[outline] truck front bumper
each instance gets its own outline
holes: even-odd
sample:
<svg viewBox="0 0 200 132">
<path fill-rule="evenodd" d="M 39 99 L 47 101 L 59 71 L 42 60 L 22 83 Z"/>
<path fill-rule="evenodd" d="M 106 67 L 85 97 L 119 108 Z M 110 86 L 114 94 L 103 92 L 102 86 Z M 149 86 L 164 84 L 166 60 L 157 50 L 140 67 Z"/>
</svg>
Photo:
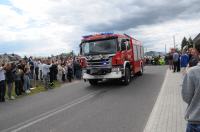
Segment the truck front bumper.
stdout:
<svg viewBox="0 0 200 132">
<path fill-rule="evenodd" d="M 117 71 L 115 72 L 108 73 L 105 75 L 92 75 L 85 73 L 83 73 L 83 79 L 117 79 L 122 77 L 122 72 L 121 71 Z"/>
</svg>

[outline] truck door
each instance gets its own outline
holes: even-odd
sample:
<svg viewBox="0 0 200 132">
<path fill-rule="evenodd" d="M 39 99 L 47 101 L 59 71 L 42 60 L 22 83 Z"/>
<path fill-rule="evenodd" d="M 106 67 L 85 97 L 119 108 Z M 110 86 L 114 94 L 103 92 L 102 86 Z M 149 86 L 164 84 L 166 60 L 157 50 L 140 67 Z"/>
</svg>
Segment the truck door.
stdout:
<svg viewBox="0 0 200 132">
<path fill-rule="evenodd" d="M 123 56 L 125 61 L 131 61 L 129 62 L 133 61 L 133 55 L 131 47 L 130 40 L 128 39 L 122 39 L 121 41 L 121 45 Z"/>
<path fill-rule="evenodd" d="M 133 61 L 133 53 L 131 47 L 130 40 L 127 40 L 126 43 L 126 59 L 131 62 Z"/>
</svg>

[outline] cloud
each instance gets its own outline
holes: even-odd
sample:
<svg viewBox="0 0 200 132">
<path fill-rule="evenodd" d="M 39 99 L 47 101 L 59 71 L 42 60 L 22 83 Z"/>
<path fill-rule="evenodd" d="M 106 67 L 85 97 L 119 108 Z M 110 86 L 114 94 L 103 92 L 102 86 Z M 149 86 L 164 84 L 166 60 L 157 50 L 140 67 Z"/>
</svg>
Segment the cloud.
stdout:
<svg viewBox="0 0 200 132">
<path fill-rule="evenodd" d="M 0 21 L 0 46 L 7 50 L 0 49 L 0 53 L 6 52 L 16 52 L 31 55 L 44 55 L 57 54 L 61 52 L 68 52 L 72 50 L 78 51 L 78 47 L 81 40 L 81 36 L 93 33 L 100 32 L 113 31 L 119 33 L 127 33 L 142 41 L 147 48 L 162 51 L 165 44 L 169 47 L 174 45 L 173 44 L 172 36 L 175 35 L 177 43 L 179 45 L 183 36 L 189 37 L 190 36 L 194 37 L 199 32 L 200 22 L 200 1 L 196 0 L 172 0 L 165 1 L 163 0 L 142 0 L 138 1 L 134 0 L 127 0 L 123 1 L 117 0 L 112 0 L 108 1 L 104 0 L 94 2 L 93 0 L 36 0 L 32 1 L 22 0 L 10 0 L 5 4 L 0 2 L 0 19 L 4 21 Z"/>
<path fill-rule="evenodd" d="M 149 50 L 165 51 L 165 45 L 167 46 L 167 50 L 168 50 L 173 47 L 174 47 L 173 36 L 175 36 L 175 44 L 180 48 L 183 37 L 186 36 L 187 38 L 191 37 L 193 38 L 199 33 L 200 29 L 200 19 L 194 19 L 196 20 L 190 19 L 192 20 L 186 20 L 177 19 L 173 20 L 158 24 L 148 25 L 139 26 L 138 28 L 133 28 L 126 31 L 124 32 L 127 32 L 133 36 L 139 39 L 139 40 L 143 40 L 143 43 L 145 47 Z"/>
<path fill-rule="evenodd" d="M 143 0 L 139 2 L 139 3 L 135 1 L 125 8 L 117 7 L 112 7 L 115 8 L 119 8 L 122 17 L 119 17 L 119 19 L 112 19 L 112 20 L 107 22 L 96 24 L 92 24 L 85 27 L 90 31 L 100 31 L 98 32 L 107 31 L 115 31 L 126 30 L 130 28 L 136 28 L 141 25 L 146 25 L 157 24 L 179 18 L 184 20 L 189 18 L 188 17 L 192 18 L 195 17 L 199 17 L 200 15 L 199 13 L 195 13 L 200 9 L 200 1 L 194 1 L 190 2 L 182 1 L 171 1 L 173 0 L 165 1 L 159 0 L 149 1 Z M 116 14 L 113 14 L 113 17 L 115 18 Z M 193 13 L 193 15 L 190 14 Z"/>
</svg>

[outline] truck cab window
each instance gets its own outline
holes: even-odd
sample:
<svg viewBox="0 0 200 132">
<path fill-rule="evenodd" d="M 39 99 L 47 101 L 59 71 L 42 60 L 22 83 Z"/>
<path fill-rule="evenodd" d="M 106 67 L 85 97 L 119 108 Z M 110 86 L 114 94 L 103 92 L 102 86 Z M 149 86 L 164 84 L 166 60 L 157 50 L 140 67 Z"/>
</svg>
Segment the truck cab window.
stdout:
<svg viewBox="0 0 200 132">
<path fill-rule="evenodd" d="M 126 49 L 126 41 L 127 40 L 123 39 L 121 41 L 121 51 L 125 51 Z"/>
<path fill-rule="evenodd" d="M 131 49 L 130 42 L 129 40 L 126 41 L 127 49 L 128 50 L 130 50 Z"/>
<path fill-rule="evenodd" d="M 121 39 L 121 44 L 120 42 L 121 46 L 121 51 L 130 50 L 131 49 L 130 42 L 128 39 Z"/>
</svg>

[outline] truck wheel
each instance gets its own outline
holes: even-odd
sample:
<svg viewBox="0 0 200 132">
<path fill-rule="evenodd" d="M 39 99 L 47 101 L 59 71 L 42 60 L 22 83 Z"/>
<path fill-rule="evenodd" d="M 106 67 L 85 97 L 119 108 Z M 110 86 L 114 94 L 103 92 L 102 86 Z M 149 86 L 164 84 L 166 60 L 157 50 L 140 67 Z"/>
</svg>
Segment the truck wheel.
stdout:
<svg viewBox="0 0 200 132">
<path fill-rule="evenodd" d="M 143 75 L 144 69 L 143 65 L 141 63 L 140 71 L 138 73 L 139 76 L 142 76 Z"/>
<path fill-rule="evenodd" d="M 90 85 L 94 86 L 98 84 L 98 80 L 94 79 L 90 79 L 92 80 L 89 80 Z"/>
<path fill-rule="evenodd" d="M 125 77 L 123 79 L 123 83 L 124 85 L 128 85 L 129 84 L 131 80 L 131 75 L 130 70 L 127 66 L 125 69 Z"/>
</svg>

